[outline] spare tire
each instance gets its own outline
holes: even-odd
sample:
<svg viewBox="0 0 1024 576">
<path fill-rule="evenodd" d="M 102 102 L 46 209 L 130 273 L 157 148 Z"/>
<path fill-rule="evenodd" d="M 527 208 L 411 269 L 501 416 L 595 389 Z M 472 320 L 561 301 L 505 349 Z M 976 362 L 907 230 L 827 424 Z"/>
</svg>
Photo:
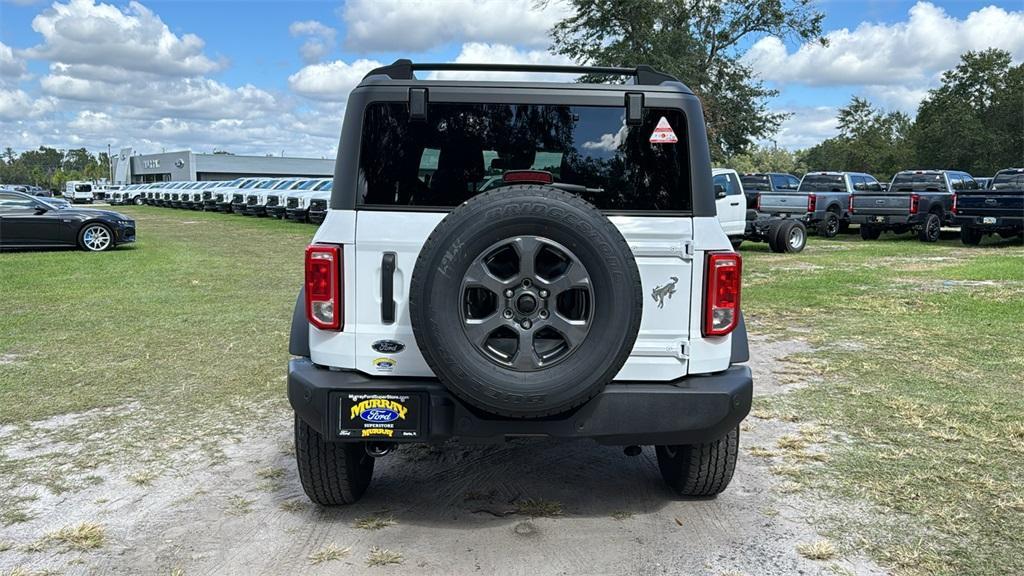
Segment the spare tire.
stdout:
<svg viewBox="0 0 1024 576">
<path fill-rule="evenodd" d="M 478 409 L 504 417 L 529 418 L 561 413 L 581 405 L 599 393 L 623 366 L 633 347 L 641 321 L 643 298 L 639 272 L 631 251 L 618 229 L 595 207 L 576 196 L 550 187 L 517 184 L 477 195 L 448 214 L 428 237 L 419 255 L 411 279 L 409 306 L 415 341 L 431 370 L 452 393 Z"/>
</svg>

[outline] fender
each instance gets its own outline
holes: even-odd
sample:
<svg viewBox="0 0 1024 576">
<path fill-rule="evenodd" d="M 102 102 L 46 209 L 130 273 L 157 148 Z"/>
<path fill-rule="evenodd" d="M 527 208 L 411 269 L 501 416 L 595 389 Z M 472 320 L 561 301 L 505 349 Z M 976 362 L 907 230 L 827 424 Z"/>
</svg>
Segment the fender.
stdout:
<svg viewBox="0 0 1024 576">
<path fill-rule="evenodd" d="M 735 364 L 749 361 L 749 351 L 748 340 L 743 313 L 740 311 L 739 319 L 736 327 L 731 334 L 731 353 L 730 364 Z M 307 334 L 307 348 L 308 346 L 308 332 Z"/>
<path fill-rule="evenodd" d="M 294 356 L 310 357 L 309 338 L 309 324 L 305 312 L 305 292 L 303 287 L 298 293 L 295 306 L 293 312 L 289 342 L 289 353 Z"/>
</svg>

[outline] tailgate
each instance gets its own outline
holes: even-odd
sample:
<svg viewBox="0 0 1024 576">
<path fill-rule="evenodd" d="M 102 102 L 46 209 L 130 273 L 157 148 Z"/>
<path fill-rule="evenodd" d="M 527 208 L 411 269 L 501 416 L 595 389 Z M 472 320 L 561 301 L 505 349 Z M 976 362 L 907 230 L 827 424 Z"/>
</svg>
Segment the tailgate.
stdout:
<svg viewBox="0 0 1024 576">
<path fill-rule="evenodd" d="M 853 195 L 854 214 L 886 215 L 904 215 L 909 214 L 911 199 L 909 194 L 903 195 L 877 195 L 857 193 Z"/>
<path fill-rule="evenodd" d="M 1019 217 L 1024 217 L 1024 190 L 988 190 L 978 193 L 957 193 L 957 215 L 976 216 Z"/>
<path fill-rule="evenodd" d="M 767 213 L 807 213 L 808 199 L 807 194 L 783 194 L 761 193 L 760 198 L 760 211 Z"/>
</svg>

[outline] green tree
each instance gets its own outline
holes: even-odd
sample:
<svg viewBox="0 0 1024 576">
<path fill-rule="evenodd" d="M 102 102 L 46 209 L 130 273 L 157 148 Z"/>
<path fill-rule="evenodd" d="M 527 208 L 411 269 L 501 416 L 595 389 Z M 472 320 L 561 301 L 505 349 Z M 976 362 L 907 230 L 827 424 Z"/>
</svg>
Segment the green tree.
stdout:
<svg viewBox="0 0 1024 576">
<path fill-rule="evenodd" d="M 897 171 L 911 167 L 914 162 L 914 154 L 909 135 L 913 123 L 910 117 L 902 112 L 886 112 L 873 106 L 868 100 L 855 96 L 849 104 L 839 110 L 837 118 L 840 134 L 800 153 L 800 160 L 811 170 L 831 170 L 864 172 L 872 174 L 881 179 L 889 179 Z"/>
<path fill-rule="evenodd" d="M 990 49 L 985 51 L 964 53 L 956 67 L 944 73 L 941 86 L 931 91 L 919 108 L 913 134 L 914 149 L 922 164 L 934 168 L 961 169 L 979 176 L 990 175 L 1000 168 L 1024 165 L 1024 64 L 1013 65 L 1010 53 L 1002 50 Z"/>
<path fill-rule="evenodd" d="M 753 142 L 775 133 L 785 115 L 769 112 L 766 101 L 777 92 L 766 88 L 740 60 L 743 45 L 753 36 L 763 34 L 794 38 L 801 41 L 820 39 L 823 15 L 814 8 L 811 0 L 661 0 L 572 0 L 573 13 L 552 28 L 553 50 L 578 62 L 604 66 L 630 66 L 648 64 L 678 77 L 702 99 L 713 159 L 717 161 L 747 150 Z M 582 81 L 602 81 L 608 78 L 586 75 Z"/>
<path fill-rule="evenodd" d="M 756 172 L 780 172 L 801 175 L 806 172 L 806 167 L 802 164 L 798 153 L 782 148 L 771 146 L 754 146 L 747 152 L 731 156 L 726 162 L 726 166 L 734 169 L 741 173 Z"/>
</svg>

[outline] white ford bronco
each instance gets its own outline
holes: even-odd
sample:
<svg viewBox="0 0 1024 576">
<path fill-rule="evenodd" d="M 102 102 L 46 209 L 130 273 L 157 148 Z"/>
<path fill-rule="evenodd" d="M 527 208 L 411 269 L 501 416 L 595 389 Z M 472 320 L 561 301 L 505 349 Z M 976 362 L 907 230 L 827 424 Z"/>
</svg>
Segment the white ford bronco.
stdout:
<svg viewBox="0 0 1024 576">
<path fill-rule="evenodd" d="M 639 454 L 643 445 L 654 446 L 663 479 L 681 496 L 706 497 L 722 492 L 731 480 L 738 451 L 739 426 L 751 406 L 752 380 L 740 300 L 741 261 L 719 223 L 703 115 L 698 98 L 678 80 L 652 69 L 509 65 L 417 64 L 401 60 L 370 72 L 349 96 L 327 216 L 305 254 L 305 284 L 297 299 L 291 332 L 287 395 L 294 411 L 297 465 L 302 487 L 311 500 L 325 506 L 355 503 L 369 487 L 375 460 L 405 443 L 500 442 L 522 437 L 589 439 Z M 627 84 L 420 80 L 414 72 L 428 70 L 551 72 L 629 77 Z"/>
</svg>

